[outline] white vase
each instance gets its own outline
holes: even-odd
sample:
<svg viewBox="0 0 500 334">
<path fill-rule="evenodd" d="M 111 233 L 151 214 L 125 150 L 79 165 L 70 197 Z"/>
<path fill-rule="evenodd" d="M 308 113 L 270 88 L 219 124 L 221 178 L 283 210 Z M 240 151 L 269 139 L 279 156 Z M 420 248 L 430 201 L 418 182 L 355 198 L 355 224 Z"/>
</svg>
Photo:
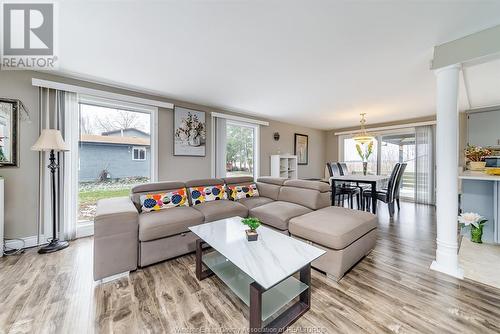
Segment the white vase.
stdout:
<svg viewBox="0 0 500 334">
<path fill-rule="evenodd" d="M 189 145 L 192 146 L 200 146 L 201 144 L 201 142 L 200 137 L 194 137 L 196 138 L 191 138 L 189 141 Z"/>
</svg>

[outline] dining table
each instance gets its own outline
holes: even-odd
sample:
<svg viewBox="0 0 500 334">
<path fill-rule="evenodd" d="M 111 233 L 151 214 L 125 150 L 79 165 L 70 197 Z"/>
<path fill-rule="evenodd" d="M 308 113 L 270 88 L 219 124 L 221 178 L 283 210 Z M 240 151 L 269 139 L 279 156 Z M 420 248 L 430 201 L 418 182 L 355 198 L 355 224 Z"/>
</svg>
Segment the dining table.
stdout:
<svg viewBox="0 0 500 334">
<path fill-rule="evenodd" d="M 388 180 L 390 176 L 378 175 L 349 174 L 351 175 L 333 176 L 329 178 L 332 191 L 332 206 L 335 206 L 336 186 L 336 182 L 349 183 L 355 183 L 358 187 L 360 183 L 361 184 L 367 184 L 371 185 L 371 187 L 372 213 L 376 214 L 377 206 L 377 194 L 376 192 L 377 188 L 377 184 Z"/>
</svg>

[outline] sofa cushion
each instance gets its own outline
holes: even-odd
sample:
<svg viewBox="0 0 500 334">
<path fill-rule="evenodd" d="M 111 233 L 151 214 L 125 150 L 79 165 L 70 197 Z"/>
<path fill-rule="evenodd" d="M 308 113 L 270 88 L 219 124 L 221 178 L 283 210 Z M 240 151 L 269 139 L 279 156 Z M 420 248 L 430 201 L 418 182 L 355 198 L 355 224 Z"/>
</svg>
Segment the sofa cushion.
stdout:
<svg viewBox="0 0 500 334">
<path fill-rule="evenodd" d="M 251 209 L 268 203 L 273 202 L 273 200 L 269 198 L 261 196 L 259 196 L 255 197 L 243 198 L 237 201 L 237 202 L 242 204 L 250 210 Z"/>
<path fill-rule="evenodd" d="M 364 235 L 377 227 L 377 216 L 367 212 L 339 207 L 328 207 L 291 219 L 289 225 L 289 230 L 291 234 L 329 248 L 337 250 L 343 249 Z"/>
<path fill-rule="evenodd" d="M 330 205 L 331 203 L 331 194 L 329 191 L 323 192 L 309 188 L 294 186 L 286 185 L 285 181 L 285 185 L 280 188 L 278 198 L 279 201 L 284 201 L 293 203 L 301 205 L 313 210 L 321 209 Z M 310 181 L 300 181 L 305 182 L 316 183 L 321 184 L 320 182 Z"/>
<path fill-rule="evenodd" d="M 223 178 L 224 181 L 226 185 L 241 185 L 245 184 L 254 183 L 254 178 L 251 176 L 238 176 L 234 177 L 229 177 Z"/>
<path fill-rule="evenodd" d="M 264 224 L 269 225 L 281 230 L 287 230 L 289 221 L 291 218 L 295 217 L 311 212 L 312 210 L 303 206 L 294 203 L 279 201 L 275 201 L 270 203 L 259 206 L 251 209 L 248 216 L 259 218 Z"/>
<path fill-rule="evenodd" d="M 206 202 L 193 206 L 193 208 L 199 211 L 204 217 L 204 222 L 209 222 L 221 219 L 237 216 L 244 217 L 248 217 L 248 211 L 247 207 L 240 203 L 228 200 L 219 200 L 215 201 Z"/>
<path fill-rule="evenodd" d="M 204 219 L 203 215 L 198 211 L 190 207 L 183 206 L 154 212 L 141 213 L 139 216 L 139 241 L 149 241 L 174 235 L 189 231 L 188 227 L 203 223 Z"/>
</svg>

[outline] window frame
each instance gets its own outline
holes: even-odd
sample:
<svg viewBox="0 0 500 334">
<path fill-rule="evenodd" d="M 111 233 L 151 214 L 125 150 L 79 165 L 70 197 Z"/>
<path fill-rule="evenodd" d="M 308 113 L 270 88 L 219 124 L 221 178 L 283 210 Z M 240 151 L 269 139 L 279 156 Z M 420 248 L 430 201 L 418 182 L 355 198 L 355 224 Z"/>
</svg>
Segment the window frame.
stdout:
<svg viewBox="0 0 500 334">
<path fill-rule="evenodd" d="M 150 175 L 150 182 L 157 182 L 158 178 L 158 107 L 111 99 L 88 95 L 78 94 L 77 96 L 78 114 L 72 122 L 71 126 L 75 129 L 78 136 L 78 154 L 72 159 L 78 159 L 76 166 L 75 176 L 72 181 L 74 187 L 78 188 L 80 161 L 79 143 L 80 133 L 80 110 L 82 104 L 115 109 L 125 110 L 135 112 L 145 113 L 150 115 Z M 76 238 L 80 238 L 94 235 L 94 221 L 76 221 Z M 72 210 L 78 210 L 78 195 L 77 195 Z M 132 151 L 132 159 L 133 157 L 133 149 Z M 145 158 L 147 153 L 146 149 Z"/>
<path fill-rule="evenodd" d="M 132 149 L 132 160 L 135 161 L 146 161 L 147 159 L 147 147 L 143 146 L 133 146 Z M 144 152 L 144 157 L 142 160 L 140 157 L 140 153 L 141 151 Z M 138 152 L 138 157 L 136 160 L 135 155 L 135 153 L 136 149 L 139 153 Z"/>
</svg>

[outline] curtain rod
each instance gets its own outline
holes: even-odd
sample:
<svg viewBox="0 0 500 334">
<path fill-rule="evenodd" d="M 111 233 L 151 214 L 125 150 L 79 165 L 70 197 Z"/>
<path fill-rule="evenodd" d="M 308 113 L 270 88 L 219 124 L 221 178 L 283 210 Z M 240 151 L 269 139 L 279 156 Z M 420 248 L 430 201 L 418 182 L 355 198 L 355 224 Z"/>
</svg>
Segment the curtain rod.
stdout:
<svg viewBox="0 0 500 334">
<path fill-rule="evenodd" d="M 424 121 L 422 122 L 416 122 L 404 124 L 396 125 L 384 126 L 380 127 L 366 128 L 366 130 L 370 132 L 373 131 L 379 131 L 395 129 L 400 129 L 419 126 L 432 125 L 436 124 L 436 121 Z M 346 131 L 334 132 L 334 135 L 342 135 L 353 134 L 361 132 L 359 129 L 355 129 L 357 130 Z"/>
<path fill-rule="evenodd" d="M 160 101 L 144 98 L 136 97 L 128 95 L 115 93 L 89 88 L 52 81 L 45 80 L 34 78 L 32 78 L 32 85 L 39 87 L 48 88 L 66 91 L 82 94 L 106 98 L 130 102 L 147 105 L 169 109 L 173 109 L 174 105 L 171 103 Z"/>
<path fill-rule="evenodd" d="M 250 123 L 257 124 L 265 126 L 269 126 L 269 122 L 255 119 L 238 116 L 234 116 L 234 115 L 220 113 L 216 112 L 212 112 L 211 115 L 213 117 L 223 118 L 238 121 Z"/>
</svg>

